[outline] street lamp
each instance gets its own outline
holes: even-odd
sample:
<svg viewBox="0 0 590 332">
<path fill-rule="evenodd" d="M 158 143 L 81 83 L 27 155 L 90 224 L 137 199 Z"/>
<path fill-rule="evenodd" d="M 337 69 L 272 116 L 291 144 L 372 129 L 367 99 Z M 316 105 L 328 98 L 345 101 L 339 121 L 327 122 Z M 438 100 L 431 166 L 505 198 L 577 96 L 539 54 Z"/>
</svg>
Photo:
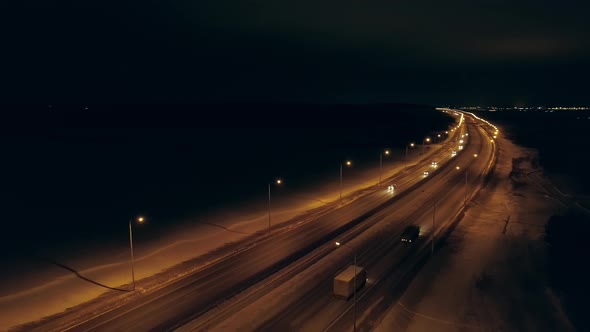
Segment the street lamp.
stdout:
<svg viewBox="0 0 590 332">
<path fill-rule="evenodd" d="M 425 152 L 425 142 L 430 142 L 430 138 L 428 137 L 423 140 L 423 146 L 422 144 L 423 148 L 423 155 Z"/>
<path fill-rule="evenodd" d="M 407 168 L 408 160 L 408 147 L 412 147 L 412 149 L 415 145 L 415 143 L 411 143 L 408 145 L 406 145 L 406 166 Z"/>
<path fill-rule="evenodd" d="M 464 203 L 464 207 L 466 206 L 467 194 L 468 189 L 467 188 L 467 169 L 465 169 L 465 192 Z M 460 170 L 460 167 L 458 166 L 455 167 L 457 168 L 455 169 Z M 477 154 L 474 154 L 474 157 L 477 157 Z"/>
<path fill-rule="evenodd" d="M 132 226 L 132 222 L 134 219 L 132 216 L 129 221 L 129 234 L 130 244 L 131 262 L 132 282 L 132 290 L 135 291 L 136 287 L 135 281 L 134 270 L 134 254 L 133 245 Z M 145 221 L 144 217 L 138 216 L 140 217 L 135 218 L 136 222 L 140 223 L 140 224 L 144 222 Z"/>
<path fill-rule="evenodd" d="M 433 216 L 432 223 L 431 242 L 431 253 L 433 256 L 434 251 L 435 233 L 435 221 L 436 201 L 436 197 L 432 192 L 433 208 Z M 428 192 L 423 190 L 422 192 L 426 193 L 430 193 Z"/>
<path fill-rule="evenodd" d="M 439 135 L 438 133 L 437 138 L 438 138 L 437 141 L 438 142 L 441 137 L 440 133 Z"/>
<path fill-rule="evenodd" d="M 356 269 L 357 267 L 357 253 L 356 249 L 344 243 L 339 242 L 335 242 L 336 246 L 341 246 L 341 245 L 346 247 L 352 251 L 354 255 L 354 261 L 353 266 L 354 270 L 353 283 L 354 284 L 353 289 L 353 318 L 354 320 L 353 331 L 356 332 L 356 297 L 357 281 L 356 283 L 357 273 Z"/>
<path fill-rule="evenodd" d="M 271 224 L 271 183 L 269 183 L 268 186 L 268 230 L 270 234 Z M 278 185 L 282 184 L 282 180 L 280 179 L 278 179 L 274 182 Z"/>
<path fill-rule="evenodd" d="M 342 199 L 342 180 L 343 168 L 343 163 L 341 163 L 340 166 L 340 202 Z M 351 161 L 346 161 L 344 164 L 346 164 L 346 166 L 351 166 Z"/>
<path fill-rule="evenodd" d="M 390 151 L 388 150 L 383 151 L 385 152 L 380 153 L 380 166 L 379 183 L 378 182 L 379 186 L 381 184 L 382 172 L 382 164 L 383 154 L 388 155 L 390 154 Z"/>
</svg>

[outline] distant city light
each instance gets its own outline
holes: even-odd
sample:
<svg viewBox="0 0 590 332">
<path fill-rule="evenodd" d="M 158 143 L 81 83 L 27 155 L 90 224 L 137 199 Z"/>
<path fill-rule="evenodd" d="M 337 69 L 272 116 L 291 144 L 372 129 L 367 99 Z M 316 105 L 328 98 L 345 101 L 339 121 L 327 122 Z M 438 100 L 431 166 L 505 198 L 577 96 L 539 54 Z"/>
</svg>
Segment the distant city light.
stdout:
<svg viewBox="0 0 590 332">
<path fill-rule="evenodd" d="M 590 107 L 584 106 L 558 106 L 548 107 L 544 106 L 524 107 L 500 107 L 492 106 L 488 107 L 480 106 L 464 106 L 457 109 L 464 110 L 487 111 L 491 112 L 504 111 L 522 111 L 520 112 L 533 111 L 549 112 L 560 111 L 586 111 L 590 110 Z"/>
</svg>

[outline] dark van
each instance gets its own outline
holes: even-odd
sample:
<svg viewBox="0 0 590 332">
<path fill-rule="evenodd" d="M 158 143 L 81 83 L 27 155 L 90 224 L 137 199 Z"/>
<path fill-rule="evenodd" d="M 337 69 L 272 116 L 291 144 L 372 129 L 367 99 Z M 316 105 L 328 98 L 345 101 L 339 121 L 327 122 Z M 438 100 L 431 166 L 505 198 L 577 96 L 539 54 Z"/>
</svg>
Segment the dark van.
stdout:
<svg viewBox="0 0 590 332">
<path fill-rule="evenodd" d="M 401 236 L 401 240 L 402 242 L 411 243 L 416 242 L 419 236 L 420 232 L 420 227 L 416 225 L 410 225 L 405 228 Z"/>
</svg>

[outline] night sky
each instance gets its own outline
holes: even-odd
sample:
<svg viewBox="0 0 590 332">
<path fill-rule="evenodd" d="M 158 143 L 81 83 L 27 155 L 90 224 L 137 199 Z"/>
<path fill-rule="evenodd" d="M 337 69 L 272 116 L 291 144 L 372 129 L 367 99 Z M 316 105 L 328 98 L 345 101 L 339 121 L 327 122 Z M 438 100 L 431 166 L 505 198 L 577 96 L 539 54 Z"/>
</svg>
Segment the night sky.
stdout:
<svg viewBox="0 0 590 332">
<path fill-rule="evenodd" d="M 189 103 L 207 101 L 280 101 L 348 103 L 397 102 L 420 104 L 571 105 L 590 104 L 587 79 L 590 73 L 590 4 L 586 1 L 510 0 L 463 1 L 301 0 L 171 0 L 114 1 L 94 0 L 62 1 L 33 0 L 29 1 L 3 2 L 0 8 L 2 43 L 0 102 L 4 104 L 52 104 Z"/>
</svg>

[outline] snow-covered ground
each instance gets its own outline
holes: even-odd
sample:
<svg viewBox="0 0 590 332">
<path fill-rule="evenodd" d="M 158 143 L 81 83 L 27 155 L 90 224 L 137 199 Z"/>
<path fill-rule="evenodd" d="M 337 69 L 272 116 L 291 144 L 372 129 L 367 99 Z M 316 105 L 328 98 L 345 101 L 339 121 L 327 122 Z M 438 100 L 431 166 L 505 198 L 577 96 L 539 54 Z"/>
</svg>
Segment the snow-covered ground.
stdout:
<svg viewBox="0 0 590 332">
<path fill-rule="evenodd" d="M 515 145 L 505 139 L 498 139 L 499 155 L 494 177 L 470 205 L 464 217 L 447 241 L 446 245 L 437 252 L 435 258 L 428 261 L 411 283 L 403 295 L 382 319 L 375 331 L 569 331 L 573 330 L 556 297 L 548 286 L 547 274 L 544 268 L 545 250 L 543 239 L 544 226 L 551 215 L 559 212 L 563 205 L 539 184 L 537 176 L 543 172 L 535 166 L 536 152 Z"/>
<path fill-rule="evenodd" d="M 36 266 L 29 274 L 21 276 L 18 282 L 0 286 L 0 330 L 6 330 L 11 327 L 63 312 L 67 309 L 83 304 L 87 310 L 102 310 L 106 304 L 112 305 L 133 295 L 125 291 L 111 290 L 107 287 L 125 290 L 130 288 L 131 277 L 128 248 L 105 248 L 91 255 L 74 255 L 60 258 L 61 267 L 50 262 Z M 156 242 L 148 243 L 135 242 L 135 274 L 139 292 L 160 286 L 164 282 L 198 268 L 195 264 L 180 264 L 196 257 L 202 256 L 224 246 L 266 229 L 268 224 L 267 210 L 254 209 L 249 203 L 197 218 L 163 236 Z M 334 180 L 285 197 L 273 199 L 272 216 L 273 225 L 283 223 L 310 210 L 325 208 L 339 204 L 339 186 Z M 343 194 L 345 201 L 354 197 L 354 193 L 377 184 L 379 171 L 377 167 L 360 172 L 354 177 L 344 178 Z M 404 168 L 405 153 L 398 151 L 393 157 L 383 161 L 383 179 L 390 177 Z M 416 150 L 410 156 L 410 165 L 422 158 Z M 427 155 L 435 152 L 436 148 L 431 148 Z M 63 266 L 76 270 L 78 274 Z"/>
</svg>

